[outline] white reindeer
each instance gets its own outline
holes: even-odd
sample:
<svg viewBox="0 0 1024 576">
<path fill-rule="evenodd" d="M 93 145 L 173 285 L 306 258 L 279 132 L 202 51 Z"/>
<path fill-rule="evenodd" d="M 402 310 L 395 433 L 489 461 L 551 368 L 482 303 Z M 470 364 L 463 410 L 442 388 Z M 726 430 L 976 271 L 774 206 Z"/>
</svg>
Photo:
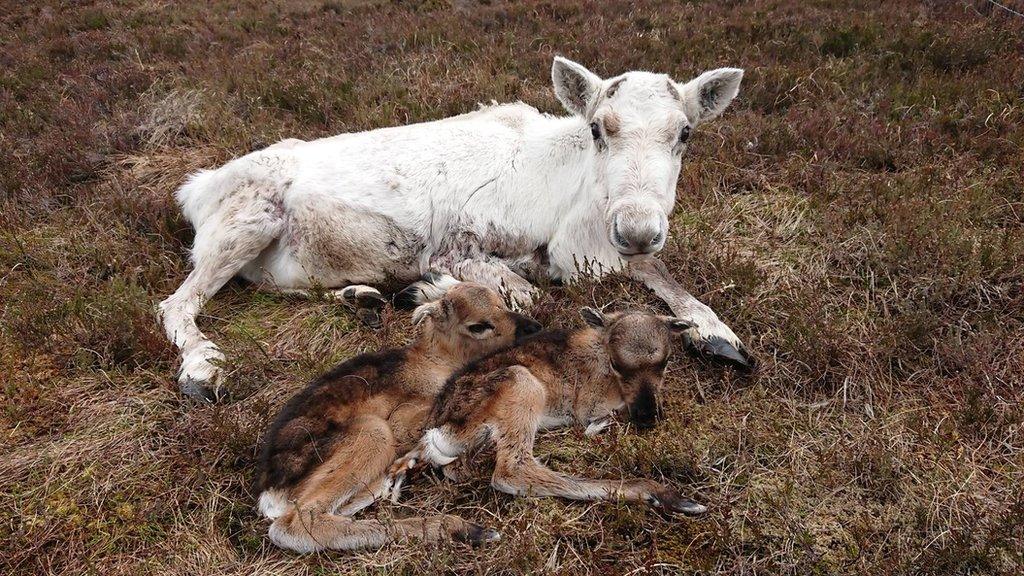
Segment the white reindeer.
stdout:
<svg viewBox="0 0 1024 576">
<path fill-rule="evenodd" d="M 740 340 L 712 311 L 682 288 L 654 255 L 664 247 L 683 153 L 692 128 L 719 115 L 737 94 L 744 71 L 728 67 L 706 72 L 686 83 L 676 83 L 666 75 L 632 71 L 605 81 L 578 63 L 558 57 L 551 68 L 554 91 L 571 116 L 555 118 L 523 103 L 486 106 L 477 111 L 437 121 L 335 136 L 308 142 L 290 139 L 190 177 L 177 193 L 177 201 L 196 232 L 192 253 L 194 268 L 182 285 L 159 306 L 166 334 L 181 350 L 180 388 L 188 395 L 214 400 L 221 389 L 223 354 L 199 329 L 194 320 L 204 303 L 235 275 L 268 289 L 298 293 L 320 286 L 357 310 L 359 317 L 373 325 L 384 299 L 372 285 L 388 281 L 415 282 L 399 295 L 420 304 L 437 298 L 456 281 L 473 281 L 496 288 L 520 306 L 532 300 L 535 290 L 528 280 L 542 275 L 558 281 L 623 269 L 655 291 L 677 317 L 693 325 L 686 337 L 696 349 L 745 366 L 749 359 Z"/>
</svg>

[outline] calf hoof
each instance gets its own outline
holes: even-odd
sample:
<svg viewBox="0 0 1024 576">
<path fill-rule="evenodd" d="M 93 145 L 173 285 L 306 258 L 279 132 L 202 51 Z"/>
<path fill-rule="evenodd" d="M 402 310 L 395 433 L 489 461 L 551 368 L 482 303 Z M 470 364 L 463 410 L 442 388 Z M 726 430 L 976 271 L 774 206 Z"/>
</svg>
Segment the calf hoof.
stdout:
<svg viewBox="0 0 1024 576">
<path fill-rule="evenodd" d="M 501 535 L 498 531 L 475 524 L 467 522 L 464 528 L 455 534 L 456 539 L 473 545 L 479 545 L 491 542 L 495 542 L 501 540 Z"/>
<path fill-rule="evenodd" d="M 648 502 L 653 506 L 660 508 L 670 513 L 676 513 L 692 517 L 701 516 L 707 512 L 707 507 L 692 500 L 681 496 L 673 490 L 667 490 L 656 495 L 652 495 L 648 498 Z"/>
</svg>

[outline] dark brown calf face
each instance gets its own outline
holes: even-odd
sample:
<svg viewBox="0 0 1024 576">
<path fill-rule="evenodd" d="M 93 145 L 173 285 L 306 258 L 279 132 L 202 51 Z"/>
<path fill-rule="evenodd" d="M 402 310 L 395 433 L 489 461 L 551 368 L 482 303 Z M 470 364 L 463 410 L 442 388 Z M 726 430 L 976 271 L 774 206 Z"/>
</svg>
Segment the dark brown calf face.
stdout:
<svg viewBox="0 0 1024 576">
<path fill-rule="evenodd" d="M 661 414 L 658 400 L 674 338 L 690 327 L 689 323 L 675 318 L 635 312 L 605 314 L 586 307 L 582 313 L 586 321 L 593 326 L 603 329 L 605 345 L 611 368 L 618 380 L 620 393 L 625 403 L 630 420 L 640 428 L 650 428 Z"/>
<path fill-rule="evenodd" d="M 421 306 L 414 312 L 413 321 L 417 324 L 427 321 L 426 330 L 431 331 L 434 338 L 444 341 L 449 349 L 458 351 L 465 358 L 477 358 L 497 349 L 511 345 L 518 339 L 538 332 L 542 327 L 538 322 L 526 316 L 508 310 L 499 294 L 490 288 L 475 283 L 461 283 L 448 290 L 441 300 Z"/>
</svg>

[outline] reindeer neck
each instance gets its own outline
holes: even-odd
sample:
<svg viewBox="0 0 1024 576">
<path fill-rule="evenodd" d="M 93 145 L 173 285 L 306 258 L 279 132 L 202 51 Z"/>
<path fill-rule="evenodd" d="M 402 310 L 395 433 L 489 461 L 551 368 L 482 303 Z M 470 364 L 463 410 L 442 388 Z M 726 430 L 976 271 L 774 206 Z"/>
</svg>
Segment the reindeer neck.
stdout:
<svg viewBox="0 0 1024 576">
<path fill-rule="evenodd" d="M 546 116 L 528 123 L 520 148 L 510 160 L 510 164 L 499 179 L 500 186 L 506 193 L 492 197 L 486 209 L 495 214 L 496 202 L 504 203 L 502 212 L 513 217 L 504 220 L 511 226 L 521 228 L 518 232 L 547 242 L 565 222 L 566 218 L 579 217 L 580 206 L 592 206 L 596 203 L 588 197 L 600 189 L 595 182 L 595 154 L 587 121 L 581 117 L 563 117 Z"/>
<path fill-rule="evenodd" d="M 463 367 L 469 360 L 464 357 L 464 352 L 458 347 L 451 344 L 447 339 L 439 337 L 435 334 L 428 334 L 420 337 L 411 347 L 411 353 L 417 357 L 424 367 L 424 374 L 437 374 L 439 378 L 447 379 L 448 375 Z"/>
</svg>

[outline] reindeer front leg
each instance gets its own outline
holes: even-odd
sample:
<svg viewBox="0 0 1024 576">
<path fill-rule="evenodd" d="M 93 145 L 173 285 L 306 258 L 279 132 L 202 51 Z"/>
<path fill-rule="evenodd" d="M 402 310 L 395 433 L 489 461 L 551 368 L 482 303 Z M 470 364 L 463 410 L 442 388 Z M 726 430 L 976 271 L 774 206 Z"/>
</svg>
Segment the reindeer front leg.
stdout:
<svg viewBox="0 0 1024 576">
<path fill-rule="evenodd" d="M 396 299 L 396 304 L 411 306 L 423 304 L 440 298 L 446 290 L 459 281 L 478 283 L 498 291 L 509 303 L 514 310 L 522 310 L 532 303 L 536 295 L 536 289 L 531 283 L 515 272 L 502 260 L 488 257 L 480 259 L 466 259 L 458 261 L 451 265 L 425 274 L 421 279 L 400 292 Z"/>
<path fill-rule="evenodd" d="M 698 300 L 677 282 L 660 259 L 653 257 L 642 261 L 630 262 L 628 269 L 631 277 L 642 282 L 660 298 L 667 303 L 675 316 L 695 324 L 684 337 L 689 345 L 702 353 L 747 369 L 753 368 L 754 360 L 740 340 L 729 327 L 720 320 L 713 310 Z"/>
</svg>

